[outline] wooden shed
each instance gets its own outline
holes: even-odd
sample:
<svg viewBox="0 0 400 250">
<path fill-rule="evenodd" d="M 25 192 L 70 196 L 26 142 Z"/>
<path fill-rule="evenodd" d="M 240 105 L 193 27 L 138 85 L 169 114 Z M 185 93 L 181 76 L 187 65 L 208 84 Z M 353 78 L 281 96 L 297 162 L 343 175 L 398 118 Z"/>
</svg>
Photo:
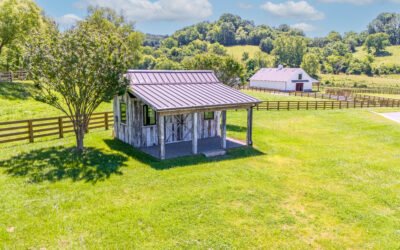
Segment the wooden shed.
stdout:
<svg viewBox="0 0 400 250">
<path fill-rule="evenodd" d="M 222 84 L 212 71 L 165 71 L 143 70 L 129 70 L 126 75 L 130 83 L 127 93 L 122 96 L 115 96 L 113 106 L 115 121 L 114 126 L 115 136 L 119 139 L 156 157 L 163 159 L 191 154 L 225 152 L 226 148 L 238 146 L 237 142 L 226 138 L 226 111 L 232 109 L 247 109 L 247 145 L 252 145 L 252 108 L 260 101 L 239 91 Z"/>
</svg>

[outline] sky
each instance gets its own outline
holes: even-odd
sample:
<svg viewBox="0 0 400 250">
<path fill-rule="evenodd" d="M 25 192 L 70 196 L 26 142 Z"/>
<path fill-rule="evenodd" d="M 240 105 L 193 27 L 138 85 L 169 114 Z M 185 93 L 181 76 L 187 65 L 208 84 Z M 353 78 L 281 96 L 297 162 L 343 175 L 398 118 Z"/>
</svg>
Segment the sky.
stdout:
<svg viewBox="0 0 400 250">
<path fill-rule="evenodd" d="M 235 0 L 231 1 L 225 0 L 113 0 L 35 0 L 46 14 L 54 18 L 59 24 L 61 28 L 67 28 L 86 16 L 86 7 L 90 5 L 114 8 L 118 12 L 122 12 L 128 19 L 135 22 L 138 30 L 146 33 L 168 35 L 181 28 L 202 21 L 215 21 L 224 13 L 230 13 L 238 15 L 246 19 L 253 20 L 257 25 L 264 24 L 271 26 L 277 26 L 281 24 L 285 24 L 302 29 L 309 37 L 326 36 L 332 29 L 343 33 L 349 31 L 361 32 L 366 29 L 369 22 L 382 12 L 400 12 L 400 0 L 291 0 L 287 1 L 269 0 Z"/>
</svg>

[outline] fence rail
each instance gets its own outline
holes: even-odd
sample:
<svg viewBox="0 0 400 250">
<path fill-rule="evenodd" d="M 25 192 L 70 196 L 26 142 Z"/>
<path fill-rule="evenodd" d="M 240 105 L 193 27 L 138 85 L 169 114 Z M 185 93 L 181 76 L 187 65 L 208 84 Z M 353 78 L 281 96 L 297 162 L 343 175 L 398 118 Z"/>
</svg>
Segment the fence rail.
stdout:
<svg viewBox="0 0 400 250">
<path fill-rule="evenodd" d="M 339 109 L 362 108 L 385 107 L 400 107 L 400 102 L 379 102 L 373 103 L 366 101 L 348 102 L 350 101 L 264 101 L 255 107 L 256 110 L 317 110 L 326 110 Z"/>
<path fill-rule="evenodd" d="M 28 72 L 26 71 L 16 71 L 14 72 L 0 72 L 0 82 L 12 82 L 15 80 L 26 80 L 28 75 Z"/>
<path fill-rule="evenodd" d="M 14 121 L 0 122 L 0 144 L 4 143 L 27 140 L 32 143 L 37 138 L 52 136 L 58 136 L 59 138 L 63 138 L 65 134 L 74 132 L 72 122 L 65 115 L 60 117 L 56 117 L 35 119 Z M 89 131 L 93 129 L 103 128 L 107 131 L 113 124 L 113 117 L 112 112 L 102 112 L 100 113 L 94 113 L 91 118 L 88 127 Z"/>
<path fill-rule="evenodd" d="M 364 94 L 400 94 L 400 88 L 387 88 L 389 87 L 381 88 L 350 88 L 330 87 L 324 87 L 324 89 L 326 93 L 330 93 L 338 95 L 343 95 Z"/>
</svg>

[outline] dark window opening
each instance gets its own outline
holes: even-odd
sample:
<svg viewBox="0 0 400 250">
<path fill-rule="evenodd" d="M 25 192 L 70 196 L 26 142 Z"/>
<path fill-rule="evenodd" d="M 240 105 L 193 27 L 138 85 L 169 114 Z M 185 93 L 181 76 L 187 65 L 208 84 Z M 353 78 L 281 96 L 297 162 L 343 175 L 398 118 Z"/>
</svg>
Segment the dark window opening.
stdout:
<svg viewBox="0 0 400 250">
<path fill-rule="evenodd" d="M 156 112 L 151 108 L 147 106 L 149 105 L 145 105 L 144 104 L 143 109 L 144 126 L 147 126 L 156 125 Z"/>
<path fill-rule="evenodd" d="M 304 75 L 300 74 L 298 76 L 298 80 L 302 80 L 302 76 Z"/>
<path fill-rule="evenodd" d="M 125 124 L 127 119 L 127 108 L 126 103 L 122 102 L 120 102 L 120 119 L 121 123 Z"/>
<path fill-rule="evenodd" d="M 213 120 L 214 118 L 214 112 L 205 112 L 204 115 L 204 120 Z"/>
</svg>

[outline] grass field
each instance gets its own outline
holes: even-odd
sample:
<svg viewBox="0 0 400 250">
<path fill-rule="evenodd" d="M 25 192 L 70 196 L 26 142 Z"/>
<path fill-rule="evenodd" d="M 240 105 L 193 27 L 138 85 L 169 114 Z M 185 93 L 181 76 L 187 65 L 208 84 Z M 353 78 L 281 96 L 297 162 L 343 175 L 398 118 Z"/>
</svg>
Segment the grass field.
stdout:
<svg viewBox="0 0 400 250">
<path fill-rule="evenodd" d="M 220 159 L 206 159 L 201 156 L 183 158 L 159 162 L 112 138 L 110 132 L 89 133 L 86 140 L 87 151 L 83 157 L 74 154 L 74 137 L 15 146 L 0 145 L 0 247 L 7 249 L 64 249 L 87 248 L 91 249 L 152 248 L 174 249 L 201 248 L 269 248 L 386 249 L 398 249 L 400 245 L 400 185 L 399 148 L 400 126 L 366 110 L 296 111 L 274 112 L 256 111 L 254 115 L 254 149 L 237 149 Z M 245 140 L 246 112 L 228 112 L 228 136 Z"/>
<path fill-rule="evenodd" d="M 320 81 L 323 83 L 329 82 L 329 84 L 333 84 L 335 86 L 343 86 L 348 87 L 361 86 L 365 85 L 369 87 L 400 87 L 400 75 L 392 75 L 376 76 L 372 77 L 364 75 L 348 75 L 342 74 L 338 75 L 328 74 L 322 74 L 320 77 Z"/>
<path fill-rule="evenodd" d="M 254 55 L 258 52 L 262 52 L 261 51 L 259 47 L 260 46 L 245 45 L 241 46 L 236 46 L 224 47 L 227 49 L 227 53 L 232 56 L 236 59 L 240 61 L 242 60 L 242 56 L 244 52 L 248 52 L 250 57 L 250 58 L 255 56 Z"/>
<path fill-rule="evenodd" d="M 400 64 L 400 46 L 388 46 L 385 50 L 390 54 L 386 56 L 382 56 L 374 57 L 373 67 L 374 66 L 378 66 L 384 64 L 388 65 L 393 64 Z M 362 47 L 358 47 L 356 52 L 353 56 L 360 58 L 365 58 L 367 55 L 367 51 Z"/>
<path fill-rule="evenodd" d="M 3 121 L 39 118 L 57 116 L 63 115 L 60 111 L 44 103 L 34 100 L 35 92 L 35 88 L 31 82 L 23 82 L 5 83 L 1 82 L 0 85 L 0 122 Z M 111 103 L 103 103 L 95 112 L 110 111 L 112 108 Z"/>
</svg>

